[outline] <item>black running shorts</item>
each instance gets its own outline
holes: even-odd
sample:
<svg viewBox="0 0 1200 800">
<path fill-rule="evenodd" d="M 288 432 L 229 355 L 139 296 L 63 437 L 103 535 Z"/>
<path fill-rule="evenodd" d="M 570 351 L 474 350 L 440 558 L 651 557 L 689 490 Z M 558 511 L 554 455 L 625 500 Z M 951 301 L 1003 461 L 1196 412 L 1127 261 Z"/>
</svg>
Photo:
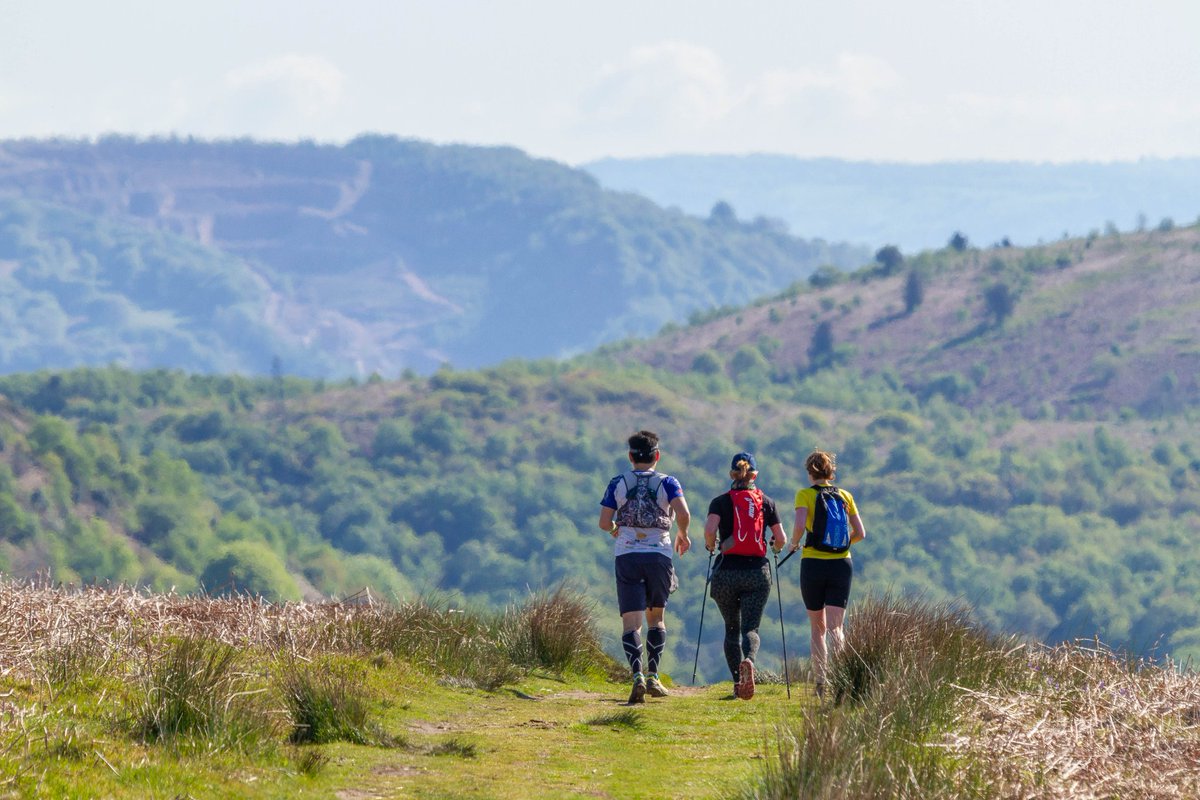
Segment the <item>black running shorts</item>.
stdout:
<svg viewBox="0 0 1200 800">
<path fill-rule="evenodd" d="M 806 609 L 810 611 L 820 611 L 827 605 L 843 608 L 847 607 L 853 572 L 851 558 L 826 559 L 810 558 L 801 558 L 800 580 L 801 592 Z"/>
<path fill-rule="evenodd" d="M 615 571 L 619 609 L 621 614 L 633 611 L 643 611 L 649 608 L 665 608 L 669 596 L 677 587 L 677 581 L 671 557 L 658 553 L 628 553 L 615 558 Z"/>
</svg>

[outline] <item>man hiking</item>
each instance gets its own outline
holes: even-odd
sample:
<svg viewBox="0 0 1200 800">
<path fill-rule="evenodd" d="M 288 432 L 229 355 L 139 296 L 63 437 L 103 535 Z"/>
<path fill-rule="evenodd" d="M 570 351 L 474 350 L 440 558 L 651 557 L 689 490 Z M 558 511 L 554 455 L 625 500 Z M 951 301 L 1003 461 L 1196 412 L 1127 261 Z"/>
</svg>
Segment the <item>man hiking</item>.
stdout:
<svg viewBox="0 0 1200 800">
<path fill-rule="evenodd" d="M 660 456 L 658 435 L 642 429 L 628 438 L 630 469 L 610 480 L 602 500 L 598 526 L 615 538 L 615 571 L 619 609 L 623 625 L 622 644 L 633 675 L 633 684 L 628 703 L 642 703 L 647 692 L 656 697 L 666 697 L 668 692 L 659 679 L 658 671 L 666 640 L 664 614 L 668 598 L 678 585 L 672 559 L 671 524 L 674 519 L 678 530 L 673 544 L 674 553 L 685 554 L 690 547 L 688 532 L 690 515 L 682 487 L 676 478 L 655 470 Z M 645 671 L 643 665 L 641 632 L 644 620 L 647 625 Z"/>
</svg>

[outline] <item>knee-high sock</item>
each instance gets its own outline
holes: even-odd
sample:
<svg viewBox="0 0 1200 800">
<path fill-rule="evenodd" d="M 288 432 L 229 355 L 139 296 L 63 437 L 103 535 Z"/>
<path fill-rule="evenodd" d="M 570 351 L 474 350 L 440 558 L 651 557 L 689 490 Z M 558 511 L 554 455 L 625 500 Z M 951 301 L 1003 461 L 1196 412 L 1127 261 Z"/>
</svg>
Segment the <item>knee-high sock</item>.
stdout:
<svg viewBox="0 0 1200 800">
<path fill-rule="evenodd" d="M 665 628 L 657 627 L 650 627 L 647 632 L 646 643 L 648 673 L 657 674 L 659 670 L 659 663 L 665 647 L 666 635 Z"/>
<path fill-rule="evenodd" d="M 642 647 L 640 630 L 635 630 L 627 632 L 622 636 L 622 643 L 624 651 L 631 668 L 632 672 L 636 674 L 642 672 Z"/>
</svg>

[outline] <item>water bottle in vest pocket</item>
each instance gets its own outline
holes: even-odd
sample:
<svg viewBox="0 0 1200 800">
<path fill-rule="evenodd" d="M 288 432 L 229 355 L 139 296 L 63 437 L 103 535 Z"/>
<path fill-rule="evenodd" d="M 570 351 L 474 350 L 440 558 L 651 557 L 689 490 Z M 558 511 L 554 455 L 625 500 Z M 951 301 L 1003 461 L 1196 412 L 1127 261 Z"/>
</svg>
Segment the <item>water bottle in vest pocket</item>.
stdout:
<svg viewBox="0 0 1200 800">
<path fill-rule="evenodd" d="M 811 529 L 805 545 L 822 552 L 841 553 L 848 551 L 850 546 L 848 514 L 845 501 L 837 487 L 830 485 L 812 486 L 817 493 Z"/>
<path fill-rule="evenodd" d="M 733 507 L 733 529 L 729 537 L 721 542 L 721 553 L 731 555 L 766 556 L 766 543 L 764 535 L 763 504 L 763 493 L 757 489 L 737 489 L 729 492 Z"/>
</svg>

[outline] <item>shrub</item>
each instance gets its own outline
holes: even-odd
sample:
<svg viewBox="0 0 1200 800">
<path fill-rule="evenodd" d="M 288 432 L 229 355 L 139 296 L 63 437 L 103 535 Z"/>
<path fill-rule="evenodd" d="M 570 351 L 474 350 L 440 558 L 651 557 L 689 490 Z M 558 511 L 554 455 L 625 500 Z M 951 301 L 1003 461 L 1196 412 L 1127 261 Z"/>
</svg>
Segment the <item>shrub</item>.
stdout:
<svg viewBox="0 0 1200 800">
<path fill-rule="evenodd" d="M 346 669 L 327 664 L 308 664 L 293 660 L 286 663 L 278 680 L 293 724 L 288 740 L 295 744 L 319 744 L 341 741 L 364 745 L 399 746 L 404 740 L 386 734 L 371 718 L 370 701 L 363 683 Z"/>
<path fill-rule="evenodd" d="M 260 596 L 273 600 L 295 600 L 301 597 L 296 582 L 287 571 L 277 555 L 267 546 L 258 542 L 240 541 L 227 546 L 220 555 L 206 566 L 201 576 L 201 580 L 206 589 L 213 594 L 248 594 Z"/>
<path fill-rule="evenodd" d="M 170 742 L 181 739 L 202 740 L 208 747 L 245 749 L 262 741 L 270 733 L 270 725 L 263 714 L 249 705 L 249 676 L 239 671 L 243 653 L 229 645 L 200 638 L 187 637 L 170 641 L 160 650 L 150 649 L 139 680 L 139 690 L 132 703 L 130 723 L 135 735 L 147 742 Z"/>
</svg>

